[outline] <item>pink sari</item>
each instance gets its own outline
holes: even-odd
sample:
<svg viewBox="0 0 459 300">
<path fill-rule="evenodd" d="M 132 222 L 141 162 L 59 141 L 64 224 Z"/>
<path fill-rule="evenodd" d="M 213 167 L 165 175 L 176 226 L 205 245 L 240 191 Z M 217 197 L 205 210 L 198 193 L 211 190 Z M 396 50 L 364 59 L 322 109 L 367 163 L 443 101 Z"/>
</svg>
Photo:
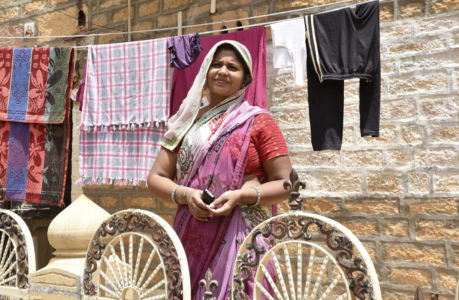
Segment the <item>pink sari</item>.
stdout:
<svg viewBox="0 0 459 300">
<path fill-rule="evenodd" d="M 246 163 L 251 129 L 254 116 L 265 111 L 244 101 L 241 96 L 213 109 L 202 116 L 193 126 L 190 131 L 184 139 L 178 155 L 178 180 L 179 184 L 202 190 L 206 187 L 217 197 L 226 191 L 241 188 Z M 203 278 L 208 268 L 212 271 L 213 279 L 218 280 L 219 286 L 214 293 L 218 300 L 227 299 L 230 295 L 230 288 L 232 281 L 232 276 L 236 255 L 241 243 L 251 228 L 251 221 L 244 217 L 243 209 L 237 206 L 229 216 L 214 217 L 205 222 L 197 221 L 190 213 L 187 206 L 178 206 L 174 227 L 180 238 L 186 252 L 190 270 L 193 299 L 201 299 L 204 292 L 199 286 L 199 281 Z"/>
</svg>

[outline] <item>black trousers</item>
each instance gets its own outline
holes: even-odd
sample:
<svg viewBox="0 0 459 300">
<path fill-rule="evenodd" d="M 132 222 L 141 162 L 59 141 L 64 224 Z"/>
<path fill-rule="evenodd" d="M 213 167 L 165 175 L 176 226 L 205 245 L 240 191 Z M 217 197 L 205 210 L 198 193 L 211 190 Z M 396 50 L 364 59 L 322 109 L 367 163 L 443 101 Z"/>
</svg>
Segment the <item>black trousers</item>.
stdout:
<svg viewBox="0 0 459 300">
<path fill-rule="evenodd" d="M 311 135 L 313 150 L 340 150 L 342 145 L 343 129 L 344 97 L 344 80 L 325 80 L 321 83 L 314 69 L 310 55 L 308 55 L 307 62 L 308 98 Z M 360 89 L 359 93 L 360 99 L 359 109 L 360 113 L 360 126 L 361 136 L 371 136 L 375 137 L 379 136 L 380 110 L 380 72 L 377 72 L 372 80 L 360 79 Z"/>
</svg>

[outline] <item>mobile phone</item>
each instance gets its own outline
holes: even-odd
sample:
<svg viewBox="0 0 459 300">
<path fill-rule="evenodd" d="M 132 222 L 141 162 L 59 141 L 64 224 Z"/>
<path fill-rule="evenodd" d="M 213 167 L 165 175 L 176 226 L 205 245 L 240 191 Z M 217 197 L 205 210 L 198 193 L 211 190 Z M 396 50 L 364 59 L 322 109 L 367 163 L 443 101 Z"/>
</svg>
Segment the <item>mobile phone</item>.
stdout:
<svg viewBox="0 0 459 300">
<path fill-rule="evenodd" d="M 204 189 L 203 191 L 202 198 L 201 198 L 205 204 L 209 205 L 215 200 L 215 196 L 207 189 Z"/>
</svg>

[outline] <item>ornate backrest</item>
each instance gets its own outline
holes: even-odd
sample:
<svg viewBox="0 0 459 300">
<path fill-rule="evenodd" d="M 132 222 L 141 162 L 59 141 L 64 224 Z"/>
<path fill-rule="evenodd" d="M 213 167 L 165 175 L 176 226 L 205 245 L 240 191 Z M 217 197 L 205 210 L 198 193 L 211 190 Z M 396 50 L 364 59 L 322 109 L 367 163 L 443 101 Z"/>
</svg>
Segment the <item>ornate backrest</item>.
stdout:
<svg viewBox="0 0 459 300">
<path fill-rule="evenodd" d="M 255 280 L 253 299 L 261 299 L 261 294 L 270 299 L 354 299 L 381 299 L 380 287 L 374 266 L 368 253 L 362 244 L 353 233 L 337 222 L 319 215 L 304 212 L 296 211 L 274 217 L 258 225 L 245 239 L 238 253 L 234 273 L 232 299 L 249 299 L 244 290 L 244 282 Z"/>
<path fill-rule="evenodd" d="M 149 211 L 137 210 L 124 210 L 114 214 L 102 224 L 94 235 L 88 248 L 84 273 L 83 284 L 84 294 L 90 296 L 96 296 L 111 299 L 191 299 L 189 271 L 185 253 L 178 237 L 171 226 L 162 218 Z"/>
<path fill-rule="evenodd" d="M 0 295 L 20 295 L 27 291 L 29 287 L 29 275 L 34 272 L 36 268 L 35 253 L 32 236 L 28 227 L 21 217 L 15 213 L 8 210 L 0 209 Z"/>
<path fill-rule="evenodd" d="M 304 183 L 298 180 L 296 173 L 292 172 L 290 182 L 285 183 L 284 187 L 293 187 L 289 201 L 291 211 L 271 218 L 256 226 L 249 234 L 243 242 L 238 252 L 233 275 L 232 299 L 262 299 L 262 296 L 271 299 L 372 299 L 381 300 L 381 295 L 378 278 L 370 256 L 364 246 L 352 232 L 339 223 L 326 217 L 301 211 L 302 200 L 298 191 L 299 187 L 305 187 Z M 252 285 L 253 282 L 253 294 L 252 298 L 247 293 L 247 287 Z"/>
</svg>

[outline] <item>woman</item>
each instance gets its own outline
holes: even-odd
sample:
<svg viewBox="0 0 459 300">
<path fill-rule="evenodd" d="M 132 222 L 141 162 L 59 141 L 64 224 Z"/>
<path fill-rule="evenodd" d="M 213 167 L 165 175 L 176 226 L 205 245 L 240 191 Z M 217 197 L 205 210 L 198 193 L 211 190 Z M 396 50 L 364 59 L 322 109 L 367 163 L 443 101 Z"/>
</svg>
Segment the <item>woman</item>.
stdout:
<svg viewBox="0 0 459 300">
<path fill-rule="evenodd" d="M 285 141 L 278 127 L 269 113 L 261 108 L 249 105 L 243 98 L 246 87 L 252 80 L 252 67 L 250 54 L 246 47 L 236 41 L 221 41 L 212 48 L 204 59 L 200 70 L 188 94 L 177 113 L 170 118 L 162 147 L 148 177 L 147 184 L 152 195 L 166 202 L 175 202 L 178 206 L 174 227 L 179 236 L 187 254 L 190 271 L 193 299 L 202 299 L 203 292 L 198 285 L 209 267 L 213 276 L 219 283 L 216 299 L 227 299 L 230 295 L 232 272 L 237 251 L 246 234 L 257 224 L 270 216 L 273 207 L 279 202 L 288 198 L 289 192 L 283 188 L 283 181 L 289 179 L 291 166 Z M 216 197 L 209 206 L 202 199 L 205 188 Z"/>
</svg>

